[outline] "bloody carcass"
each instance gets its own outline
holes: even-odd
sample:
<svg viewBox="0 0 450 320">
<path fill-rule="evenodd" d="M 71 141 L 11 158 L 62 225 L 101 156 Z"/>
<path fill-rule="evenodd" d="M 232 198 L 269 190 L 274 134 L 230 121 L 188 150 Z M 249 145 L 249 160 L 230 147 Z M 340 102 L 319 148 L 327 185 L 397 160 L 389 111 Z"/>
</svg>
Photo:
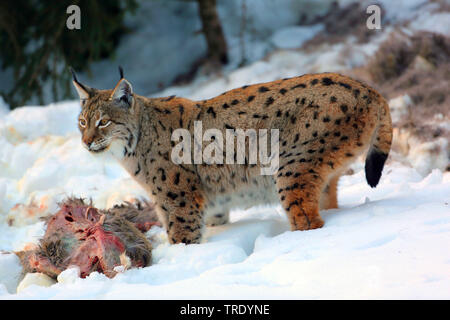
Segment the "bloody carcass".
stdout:
<svg viewBox="0 0 450 320">
<path fill-rule="evenodd" d="M 70 198 L 59 204 L 61 209 L 47 220 L 47 228 L 44 236 L 36 249 L 17 253 L 24 267 L 24 272 L 40 272 L 54 278 L 70 266 L 78 266 L 80 270 L 80 276 L 83 278 L 95 271 L 103 273 L 109 277 L 114 277 L 117 273 L 115 268 L 119 266 L 130 267 L 144 267 L 150 265 L 152 245 L 144 234 L 154 225 L 159 225 L 153 206 L 146 202 L 128 203 L 105 210 L 100 210 L 95 208 L 81 199 Z"/>
</svg>

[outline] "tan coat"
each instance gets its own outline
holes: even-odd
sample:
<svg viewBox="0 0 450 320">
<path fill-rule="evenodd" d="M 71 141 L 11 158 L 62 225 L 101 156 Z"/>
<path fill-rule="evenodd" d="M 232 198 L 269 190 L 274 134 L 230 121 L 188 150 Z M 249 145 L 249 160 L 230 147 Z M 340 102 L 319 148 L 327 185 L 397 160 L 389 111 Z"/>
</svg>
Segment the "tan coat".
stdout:
<svg viewBox="0 0 450 320">
<path fill-rule="evenodd" d="M 358 81 L 335 73 L 312 74 L 234 89 L 212 99 L 196 101 L 176 97 L 148 98 L 134 94 L 128 81 L 122 78 L 114 90 L 95 90 L 82 85 L 75 79 L 74 83 L 83 100 L 80 126 L 85 146 L 93 153 L 108 150 L 115 155 L 127 170 L 148 192 L 156 207 L 160 220 L 166 228 L 171 243 L 197 243 L 201 241 L 203 224 L 215 225 L 227 222 L 229 210 L 236 207 L 246 207 L 258 204 L 280 202 L 288 216 L 293 230 L 305 230 L 322 227 L 324 223 L 319 214 L 319 207 L 325 209 L 337 207 L 337 182 L 344 170 L 360 155 L 369 149 L 366 161 L 366 179 L 373 188 L 378 182 L 391 145 L 392 131 L 389 109 L 385 99 L 373 89 Z M 175 164 L 171 159 L 172 150 L 177 143 L 171 140 L 175 129 L 184 128 L 194 136 L 194 121 L 201 121 L 203 130 L 216 128 L 226 137 L 226 129 L 279 129 L 279 171 L 272 175 L 261 175 L 261 163 L 249 164 L 248 150 L 245 155 L 245 164 Z M 203 152 L 209 143 L 202 144 Z"/>
</svg>

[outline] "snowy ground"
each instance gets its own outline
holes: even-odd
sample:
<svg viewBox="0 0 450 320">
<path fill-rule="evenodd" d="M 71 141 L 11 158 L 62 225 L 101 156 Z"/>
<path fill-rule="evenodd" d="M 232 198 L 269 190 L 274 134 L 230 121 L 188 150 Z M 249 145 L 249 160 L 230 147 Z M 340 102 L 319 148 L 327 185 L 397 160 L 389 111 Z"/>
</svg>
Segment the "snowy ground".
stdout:
<svg viewBox="0 0 450 320">
<path fill-rule="evenodd" d="M 0 283 L 0 298 L 5 299 L 82 299 L 241 299 L 364 299 L 368 298 L 407 299 L 450 299 L 450 173 L 443 174 L 437 169 L 424 179 L 412 169 L 393 165 L 386 168 L 379 188 L 371 189 L 367 186 L 362 172 L 341 179 L 339 199 L 342 208 L 323 212 L 326 225 L 320 230 L 289 232 L 286 220 L 279 207 L 254 209 L 244 212 L 233 212 L 230 225 L 209 228 L 206 243 L 198 245 L 168 245 L 164 231 L 158 228 L 150 231 L 155 245 L 152 267 L 130 270 L 111 279 L 95 272 L 85 279 L 80 279 L 70 270 L 65 271 L 64 281 L 47 288 L 33 285 L 13 296 Z M 0 282 L 14 289 L 14 279 L 21 270 L 12 255 L 2 255 L 0 259 Z M 2 235 L 23 242 L 23 236 L 33 238 L 27 231 L 19 234 L 11 230 L 6 234 L 2 229 Z M 27 229 L 35 232 L 36 227 Z"/>
<path fill-rule="evenodd" d="M 96 272 L 85 279 L 79 279 L 73 269 L 64 272 L 58 283 L 48 287 L 33 285 L 15 294 L 21 270 L 16 257 L 11 254 L 0 254 L 0 299 L 92 299 L 193 299 L 200 298 L 215 299 L 253 299 L 400 298 L 404 299 L 431 298 L 450 299 L 450 173 L 430 169 L 417 171 L 406 162 L 393 162 L 386 166 L 379 186 L 373 190 L 366 184 L 361 162 L 354 166 L 355 174 L 341 178 L 339 189 L 340 209 L 321 212 L 325 222 L 323 229 L 301 232 L 290 232 L 286 218 L 280 207 L 266 207 L 232 212 L 230 225 L 208 228 L 205 243 L 198 245 L 169 245 L 163 229 L 153 228 L 148 234 L 154 245 L 152 267 L 129 270 L 111 280 Z M 17 251 L 38 240 L 44 234 L 44 224 L 38 218 L 55 212 L 57 202 L 70 195 L 92 198 L 96 207 L 106 208 L 122 201 L 147 196 L 118 164 L 105 157 L 95 157 L 82 148 L 76 122 L 80 108 L 77 101 L 62 102 L 42 107 L 23 107 L 8 113 L 0 98 L 0 251 Z M 391 27 L 365 44 L 358 44 L 351 38 L 334 45 L 325 44 L 314 52 L 289 49 L 298 45 L 293 40 L 300 32 L 305 39 L 320 31 L 320 26 L 314 25 L 301 29 L 283 26 L 270 37 L 271 45 L 279 48 L 266 58 L 239 69 L 209 78 L 200 77 L 187 86 L 173 87 L 157 94 L 162 96 L 174 94 L 195 99 L 208 98 L 235 87 L 313 72 L 338 71 L 363 65 L 386 37 Z M 450 20 L 448 13 L 428 13 L 423 11 L 408 25 L 409 30 L 427 30 L 447 32 Z M 406 20 L 417 15 L 417 10 L 425 1 L 396 1 L 398 8 L 390 11 L 390 19 Z M 133 82 L 133 69 L 128 79 Z"/>
</svg>

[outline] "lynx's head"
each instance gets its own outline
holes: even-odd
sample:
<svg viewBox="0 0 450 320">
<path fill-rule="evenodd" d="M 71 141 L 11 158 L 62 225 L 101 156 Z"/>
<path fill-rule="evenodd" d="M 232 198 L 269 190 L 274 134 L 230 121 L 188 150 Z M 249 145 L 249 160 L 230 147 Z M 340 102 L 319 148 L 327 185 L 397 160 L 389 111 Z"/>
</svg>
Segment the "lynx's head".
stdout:
<svg viewBox="0 0 450 320">
<path fill-rule="evenodd" d="M 123 154 L 125 149 L 128 152 L 135 148 L 139 134 L 139 123 L 138 111 L 136 105 L 136 100 L 133 93 L 131 84 L 124 78 L 122 69 L 119 67 L 121 78 L 113 90 L 100 90 L 89 87 L 80 83 L 72 69 L 73 83 L 79 95 L 82 109 L 78 119 L 78 126 L 82 136 L 82 143 L 85 148 L 93 153 L 100 153 L 109 149 L 115 154 Z"/>
</svg>

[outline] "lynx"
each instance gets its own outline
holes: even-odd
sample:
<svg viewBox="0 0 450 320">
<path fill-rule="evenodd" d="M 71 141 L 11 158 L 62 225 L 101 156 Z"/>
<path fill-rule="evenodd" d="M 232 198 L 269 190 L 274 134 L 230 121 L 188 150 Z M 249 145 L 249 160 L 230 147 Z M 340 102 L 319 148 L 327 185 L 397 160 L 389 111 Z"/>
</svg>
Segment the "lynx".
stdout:
<svg viewBox="0 0 450 320">
<path fill-rule="evenodd" d="M 260 204 L 281 203 L 289 219 L 292 230 L 308 230 L 322 227 L 324 222 L 319 213 L 319 209 L 337 208 L 337 181 L 351 163 L 368 150 L 365 165 L 366 180 L 372 188 L 377 185 L 390 150 L 392 135 L 391 119 L 387 102 L 378 92 L 361 82 L 336 73 L 310 74 L 237 88 L 210 99 L 195 101 L 174 96 L 158 98 L 149 98 L 135 94 L 129 81 L 124 78 L 120 67 L 120 80 L 113 90 L 97 90 L 80 83 L 73 71 L 73 83 L 80 97 L 82 107 L 78 122 L 83 144 L 91 153 L 110 152 L 129 173 L 148 193 L 155 205 L 158 217 L 166 230 L 171 243 L 200 243 L 204 225 L 218 225 L 226 223 L 232 208 L 246 208 Z M 216 128 L 225 134 L 225 129 L 279 129 L 279 169 L 274 175 L 260 175 L 260 164 L 249 164 L 247 151 L 244 164 L 175 164 L 170 157 L 174 142 L 170 139 L 174 130 L 182 127 L 193 134 L 194 121 L 202 121 L 203 129 Z"/>
</svg>

